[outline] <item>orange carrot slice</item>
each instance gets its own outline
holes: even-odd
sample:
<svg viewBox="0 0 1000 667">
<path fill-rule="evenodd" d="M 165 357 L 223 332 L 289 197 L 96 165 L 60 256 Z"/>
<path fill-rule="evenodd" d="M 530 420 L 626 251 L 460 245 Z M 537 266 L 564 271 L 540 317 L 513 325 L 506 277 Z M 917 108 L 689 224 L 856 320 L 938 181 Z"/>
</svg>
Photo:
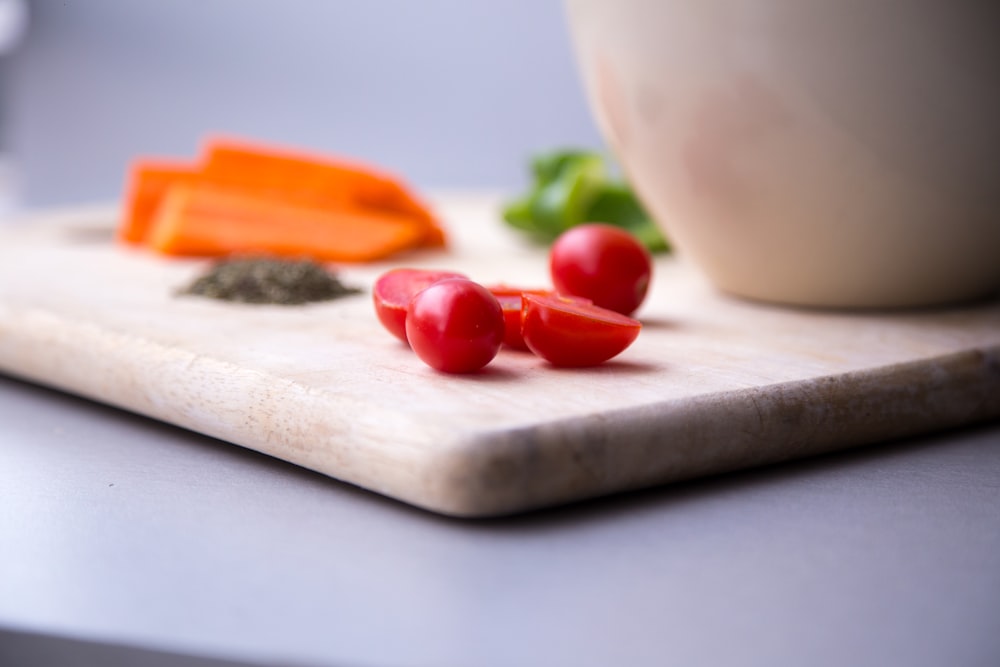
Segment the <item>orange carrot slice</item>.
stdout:
<svg viewBox="0 0 1000 667">
<path fill-rule="evenodd" d="M 237 252 L 263 252 L 312 256 L 322 260 L 357 261 L 380 258 L 408 247 L 445 247 L 447 237 L 428 207 L 417 199 L 399 179 L 365 166 L 300 152 L 267 147 L 255 142 L 216 138 L 206 143 L 200 165 L 168 160 L 142 159 L 132 163 L 119 237 L 128 243 L 145 243 L 160 251 L 176 254 L 221 255 Z"/>
<path fill-rule="evenodd" d="M 206 142 L 203 149 L 203 175 L 214 182 L 236 184 L 280 197 L 289 201 L 337 207 L 354 207 L 409 216 L 422 224 L 425 234 L 420 244 L 431 246 L 446 245 L 446 236 L 431 211 L 397 178 L 370 167 L 297 151 L 269 147 L 258 143 L 232 139 L 214 138 Z"/>
<path fill-rule="evenodd" d="M 177 161 L 150 159 L 134 161 L 129 170 L 129 181 L 126 186 L 125 206 L 122 215 L 122 222 L 118 230 L 119 238 L 129 243 L 138 244 L 143 242 L 163 197 L 171 186 L 177 183 L 193 183 L 199 176 L 195 166 Z"/>
<path fill-rule="evenodd" d="M 377 260 L 418 244 L 426 230 L 412 217 L 393 213 L 355 208 L 336 209 L 276 200 L 241 191 L 202 184 L 174 184 L 163 200 L 147 238 L 150 247 L 165 254 L 213 256 L 259 253 L 290 257 L 310 257 L 319 261 L 358 262 Z"/>
</svg>

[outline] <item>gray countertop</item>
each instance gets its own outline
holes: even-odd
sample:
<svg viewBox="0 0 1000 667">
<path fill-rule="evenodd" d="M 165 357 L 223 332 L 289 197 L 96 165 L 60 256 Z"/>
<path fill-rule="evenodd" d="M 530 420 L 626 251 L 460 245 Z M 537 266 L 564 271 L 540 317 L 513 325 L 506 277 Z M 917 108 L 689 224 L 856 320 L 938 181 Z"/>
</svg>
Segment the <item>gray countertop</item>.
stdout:
<svg viewBox="0 0 1000 667">
<path fill-rule="evenodd" d="M 57 663 L 60 655 L 82 655 L 69 638 L 259 664 L 409 666 L 414 665 L 969 665 L 1000 665 L 1000 423 L 501 520 L 461 521 L 436 517 L 247 450 L 69 396 L 0 376 L 0 630 L 0 664 Z M 122 664 L 162 664 L 121 648 Z M 169 664 L 202 665 L 200 657 Z"/>
</svg>

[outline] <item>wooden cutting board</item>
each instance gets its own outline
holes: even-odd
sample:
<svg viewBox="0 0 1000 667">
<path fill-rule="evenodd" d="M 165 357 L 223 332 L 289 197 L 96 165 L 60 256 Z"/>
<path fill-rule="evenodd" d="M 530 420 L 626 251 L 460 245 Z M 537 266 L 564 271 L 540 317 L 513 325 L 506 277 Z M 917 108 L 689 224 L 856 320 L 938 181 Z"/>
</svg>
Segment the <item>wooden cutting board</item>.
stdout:
<svg viewBox="0 0 1000 667">
<path fill-rule="evenodd" d="M 406 265 L 457 269 L 480 281 L 547 286 L 546 254 L 501 225 L 493 198 L 445 197 L 436 203 L 455 241 L 450 251 L 423 251 L 375 265 L 338 267 L 343 280 L 367 290 L 360 296 L 309 306 L 252 306 L 175 295 L 208 265 L 204 261 L 165 259 L 113 243 L 114 210 L 80 210 L 47 215 L 0 227 L 0 371 L 97 400 L 269 454 L 420 507 L 461 517 L 498 515 L 840 449 L 1000 417 L 1000 301 L 942 310 L 860 314 L 792 310 L 740 301 L 718 294 L 690 266 L 675 258 L 659 259 L 650 298 L 639 313 L 645 327 L 636 343 L 616 360 L 594 369 L 557 370 L 529 354 L 504 351 L 482 374 L 451 377 L 433 372 L 379 326 L 367 291 L 377 276 L 391 266 Z"/>
</svg>

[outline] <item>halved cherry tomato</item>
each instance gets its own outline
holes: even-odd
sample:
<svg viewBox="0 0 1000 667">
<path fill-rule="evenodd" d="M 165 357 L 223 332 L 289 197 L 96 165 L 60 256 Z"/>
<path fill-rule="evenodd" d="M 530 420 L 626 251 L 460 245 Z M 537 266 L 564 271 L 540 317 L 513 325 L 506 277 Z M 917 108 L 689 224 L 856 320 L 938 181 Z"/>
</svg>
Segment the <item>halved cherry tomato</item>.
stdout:
<svg viewBox="0 0 1000 667">
<path fill-rule="evenodd" d="M 505 329 L 504 344 L 512 349 L 528 351 L 521 331 L 522 325 L 522 294 L 529 294 L 543 296 L 557 296 L 556 292 L 551 289 L 534 288 L 526 289 L 501 284 L 487 287 L 499 301 L 504 313 L 505 321 Z M 566 296 L 564 299 L 588 304 L 593 302 L 581 297 Z"/>
<path fill-rule="evenodd" d="M 380 321 L 387 330 L 402 341 L 407 342 L 405 327 L 407 308 L 413 297 L 428 286 L 441 280 L 453 278 L 466 278 L 463 274 L 448 271 L 405 268 L 389 270 L 378 278 L 372 292 L 376 313 Z"/>
<path fill-rule="evenodd" d="M 526 293 L 538 295 L 554 295 L 555 291 L 548 289 L 526 289 L 504 285 L 488 286 L 489 291 L 496 297 L 502 307 L 505 323 L 504 345 L 512 349 L 528 351 L 521 332 L 522 294 Z"/>
<path fill-rule="evenodd" d="M 597 305 L 627 315 L 633 313 L 644 300 L 649 286 L 652 270 L 651 256 L 646 248 L 633 236 L 622 228 L 602 223 L 589 223 L 570 228 L 556 239 L 550 251 L 550 270 L 553 283 L 559 293 L 587 298 Z"/>
<path fill-rule="evenodd" d="M 477 371 L 489 363 L 497 354 L 504 338 L 504 316 L 499 302 L 486 288 L 467 279 L 453 278 L 438 281 L 418 293 L 409 304 L 405 322 L 406 335 L 411 347 L 420 359 L 436 370 L 451 373 L 467 373 Z"/>
<path fill-rule="evenodd" d="M 595 366 L 610 359 L 625 350 L 637 337 L 642 327 L 639 321 L 605 308 L 557 296 L 523 294 L 522 332 L 525 343 L 531 351 L 556 366 L 571 367 Z"/>
</svg>

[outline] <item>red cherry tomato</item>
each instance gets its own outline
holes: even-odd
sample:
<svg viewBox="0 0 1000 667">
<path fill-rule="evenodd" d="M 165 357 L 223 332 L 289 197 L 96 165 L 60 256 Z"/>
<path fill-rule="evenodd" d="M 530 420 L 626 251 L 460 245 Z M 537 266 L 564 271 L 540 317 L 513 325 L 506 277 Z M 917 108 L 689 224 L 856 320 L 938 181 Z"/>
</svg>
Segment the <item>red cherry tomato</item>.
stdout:
<svg viewBox="0 0 1000 667">
<path fill-rule="evenodd" d="M 569 367 L 581 367 L 598 365 L 624 351 L 637 337 L 641 328 L 640 322 L 617 312 L 586 303 L 557 296 L 547 296 L 523 294 L 522 332 L 525 343 L 531 351 L 556 366 Z"/>
<path fill-rule="evenodd" d="M 496 297 L 502 308 L 505 321 L 504 345 L 512 349 L 528 351 L 521 332 L 522 294 L 555 295 L 555 291 L 547 289 L 525 289 L 503 285 L 488 286 L 489 291 Z"/>
<path fill-rule="evenodd" d="M 428 286 L 443 279 L 456 278 L 466 278 L 463 274 L 446 271 L 405 268 L 389 270 L 377 279 L 373 289 L 373 299 L 378 319 L 387 330 L 402 341 L 407 342 L 405 323 L 407 308 L 413 297 Z"/>
<path fill-rule="evenodd" d="M 484 287 L 467 279 L 453 278 L 436 282 L 417 294 L 410 303 L 405 322 L 406 335 L 411 347 L 420 359 L 436 370 L 451 373 L 467 373 L 477 371 L 489 363 L 497 354 L 504 337 L 504 317 L 499 301 Z"/>
<path fill-rule="evenodd" d="M 559 293 L 591 299 L 595 305 L 628 315 L 634 312 L 645 299 L 652 273 L 652 261 L 648 250 L 633 236 L 621 228 L 601 223 L 590 223 L 570 228 L 555 240 L 550 252 L 550 269 L 553 283 Z"/>
<path fill-rule="evenodd" d="M 528 351 L 521 331 L 522 323 L 522 294 L 530 294 L 544 296 L 556 296 L 557 294 L 554 290 L 537 288 L 527 289 L 502 285 L 488 286 L 488 290 L 497 298 L 503 310 L 505 321 L 505 328 L 504 345 L 512 349 Z M 566 296 L 565 299 L 590 304 L 591 300 L 578 297 Z"/>
</svg>

